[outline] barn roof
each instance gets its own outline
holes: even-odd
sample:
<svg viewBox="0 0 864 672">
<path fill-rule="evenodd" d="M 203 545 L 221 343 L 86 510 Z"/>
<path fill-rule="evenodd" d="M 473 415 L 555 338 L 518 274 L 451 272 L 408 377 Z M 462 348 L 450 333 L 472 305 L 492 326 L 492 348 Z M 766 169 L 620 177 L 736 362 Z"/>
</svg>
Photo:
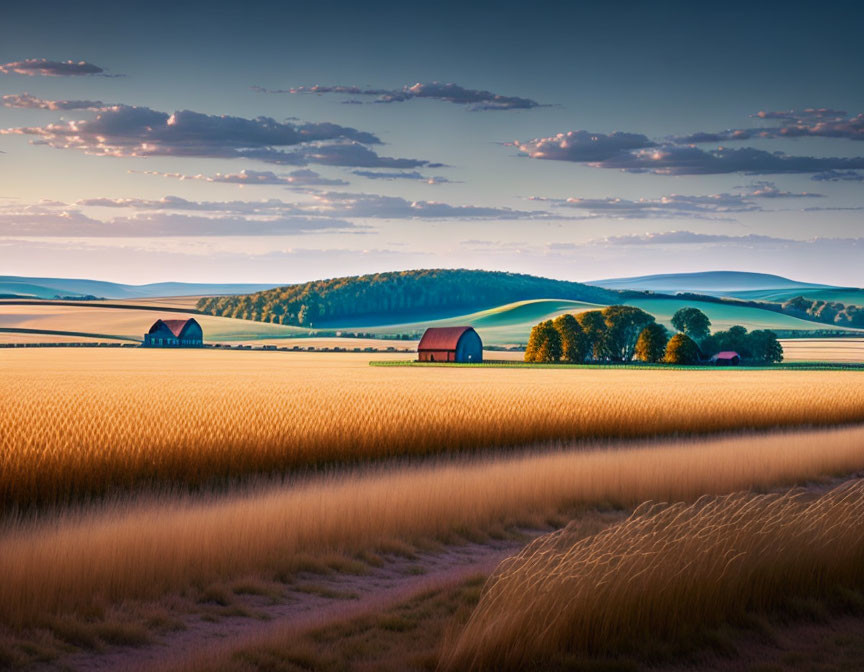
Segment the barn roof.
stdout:
<svg viewBox="0 0 864 672">
<path fill-rule="evenodd" d="M 712 359 L 720 359 L 724 360 L 727 359 L 740 358 L 740 356 L 737 352 L 733 351 L 722 351 L 713 356 Z"/>
<path fill-rule="evenodd" d="M 466 333 L 474 329 L 469 326 L 461 326 L 457 327 L 431 327 L 426 330 L 422 337 L 418 346 L 418 351 L 427 350 L 456 350 L 460 338 Z"/>
<path fill-rule="evenodd" d="M 198 324 L 194 318 L 189 318 L 187 319 L 169 319 L 165 320 L 159 319 L 153 324 L 149 332 L 151 334 L 157 331 L 163 324 L 175 337 L 180 338 L 184 330 L 191 324 Z"/>
</svg>

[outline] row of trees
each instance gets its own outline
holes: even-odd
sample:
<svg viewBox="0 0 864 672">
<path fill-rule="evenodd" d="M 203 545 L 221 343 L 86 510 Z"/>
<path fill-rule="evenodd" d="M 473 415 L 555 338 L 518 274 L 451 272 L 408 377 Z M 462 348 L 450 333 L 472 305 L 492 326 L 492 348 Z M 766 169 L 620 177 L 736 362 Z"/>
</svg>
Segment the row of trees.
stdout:
<svg viewBox="0 0 864 672">
<path fill-rule="evenodd" d="M 817 299 L 810 299 L 799 296 L 791 299 L 782 304 L 783 311 L 794 316 L 842 326 L 864 328 L 864 307 Z"/>
<path fill-rule="evenodd" d="M 726 331 L 710 332 L 711 321 L 703 312 L 695 308 L 683 308 L 676 312 L 671 321 L 677 333 L 672 335 L 648 313 L 634 306 L 614 305 L 601 310 L 587 311 L 577 315 L 567 314 L 539 323 L 532 330 L 525 354 L 525 362 L 552 362 L 583 363 L 587 361 L 602 362 L 628 362 L 634 360 L 651 363 L 695 364 L 722 351 L 736 351 L 743 359 L 765 363 L 781 362 L 783 357 L 782 347 L 773 332 L 766 330 L 747 331 L 743 326 L 735 326 Z"/>
</svg>

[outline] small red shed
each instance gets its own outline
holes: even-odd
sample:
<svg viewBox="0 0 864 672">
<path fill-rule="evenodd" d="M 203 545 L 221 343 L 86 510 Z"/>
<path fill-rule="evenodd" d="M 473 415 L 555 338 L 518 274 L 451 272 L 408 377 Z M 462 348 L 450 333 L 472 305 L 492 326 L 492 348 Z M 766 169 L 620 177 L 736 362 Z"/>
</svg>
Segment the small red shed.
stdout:
<svg viewBox="0 0 864 672">
<path fill-rule="evenodd" d="M 418 361 L 425 362 L 441 362 L 474 363 L 482 362 L 482 342 L 479 336 L 473 328 L 469 326 L 449 327 L 427 328 L 418 346 Z"/>
<path fill-rule="evenodd" d="M 711 358 L 712 363 L 718 366 L 736 366 L 740 364 L 740 356 L 737 352 L 731 351 L 724 351 L 718 353 Z"/>
</svg>

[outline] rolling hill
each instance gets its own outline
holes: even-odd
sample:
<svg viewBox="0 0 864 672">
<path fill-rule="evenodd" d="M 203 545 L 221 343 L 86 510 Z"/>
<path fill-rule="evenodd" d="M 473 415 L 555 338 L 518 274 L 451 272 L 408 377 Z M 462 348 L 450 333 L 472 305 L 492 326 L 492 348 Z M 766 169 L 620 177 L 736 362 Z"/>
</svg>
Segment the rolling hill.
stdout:
<svg viewBox="0 0 864 672">
<path fill-rule="evenodd" d="M 801 295 L 864 305 L 864 291 L 803 283 L 771 275 L 724 272 L 654 276 L 614 280 L 625 292 L 620 292 L 594 286 L 509 273 L 438 270 L 383 274 L 321 281 L 238 296 L 214 296 L 206 299 L 133 297 L 68 305 L 48 301 L 25 305 L 0 301 L 0 331 L 30 340 L 42 333 L 47 341 L 65 336 L 139 340 L 162 310 L 174 318 L 194 314 L 204 328 L 206 342 L 280 343 L 286 339 L 333 338 L 335 334 L 361 334 L 368 338 L 416 338 L 428 326 L 474 325 L 487 345 L 524 345 L 533 325 L 566 312 L 577 313 L 615 303 L 627 303 L 644 309 L 668 327 L 675 311 L 684 306 L 697 306 L 710 317 L 714 331 L 740 324 L 750 329 L 769 329 L 803 335 L 829 331 L 856 331 L 828 323 L 811 321 L 756 305 L 698 297 L 655 296 L 626 290 L 653 288 L 695 292 L 706 295 L 720 293 L 747 300 L 778 301 Z M 88 281 L 68 280 L 50 291 L 110 292 L 193 291 L 216 287 L 224 291 L 249 285 L 201 285 L 174 283 L 134 286 Z M 315 302 L 318 318 L 313 325 L 279 324 L 278 308 L 298 310 Z M 7 285 L 34 293 L 47 287 L 40 278 L 23 279 L 18 285 L 6 275 Z M 196 300 L 198 309 L 209 307 L 216 315 L 195 313 Z M 356 338 L 344 342 L 348 348 L 359 342 Z"/>
<path fill-rule="evenodd" d="M 732 271 L 710 271 L 706 272 L 652 275 L 591 281 L 589 285 L 619 290 L 649 291 L 659 293 L 691 292 L 717 296 L 733 296 L 739 298 L 746 298 L 741 293 L 756 292 L 778 292 L 789 297 L 799 295 L 803 291 L 836 290 L 834 286 L 795 281 L 781 276 L 768 274 Z M 749 298 L 759 298 L 755 296 Z"/>
<path fill-rule="evenodd" d="M 252 284 L 222 284 L 167 282 L 138 285 L 132 285 L 95 280 L 41 277 L 0 276 L 0 295 L 28 298 L 53 299 L 58 296 L 69 297 L 93 296 L 110 299 L 123 299 L 156 297 L 218 295 L 251 293 L 272 287 L 272 285 Z"/>
<path fill-rule="evenodd" d="M 439 319 L 496 307 L 514 302 L 554 297 L 565 300 L 599 303 L 614 303 L 620 298 L 620 293 L 579 283 L 513 273 L 460 269 L 425 269 L 336 278 L 277 288 L 243 296 L 204 297 L 197 304 L 198 310 L 208 314 L 284 324 L 330 328 L 373 324 L 380 325 Z"/>
</svg>

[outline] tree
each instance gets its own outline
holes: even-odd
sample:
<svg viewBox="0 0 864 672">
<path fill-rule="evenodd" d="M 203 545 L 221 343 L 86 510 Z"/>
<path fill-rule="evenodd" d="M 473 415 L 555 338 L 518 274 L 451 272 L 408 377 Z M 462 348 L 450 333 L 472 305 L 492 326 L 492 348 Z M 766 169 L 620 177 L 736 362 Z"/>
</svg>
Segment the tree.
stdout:
<svg viewBox="0 0 864 672">
<path fill-rule="evenodd" d="M 722 331 L 716 332 L 710 337 L 704 340 L 702 344 L 703 353 L 707 356 L 711 356 L 722 351 L 732 351 L 736 352 L 744 359 L 749 359 L 752 355 L 750 348 L 750 341 L 747 330 L 744 326 L 737 325 L 732 327 L 727 331 Z"/>
<path fill-rule="evenodd" d="M 709 318 L 699 309 L 692 307 L 684 307 L 675 312 L 671 320 L 672 326 L 678 331 L 685 334 L 698 343 L 702 341 L 709 335 L 711 323 Z"/>
<path fill-rule="evenodd" d="M 536 361 L 547 363 L 557 362 L 561 359 L 562 351 L 561 337 L 551 321 L 544 322 L 544 336 L 540 348 L 538 352 Z"/>
<path fill-rule="evenodd" d="M 699 347 L 690 337 L 682 333 L 677 333 L 668 342 L 664 359 L 665 363 L 687 365 L 698 363 L 700 355 Z"/>
<path fill-rule="evenodd" d="M 524 361 L 529 362 L 535 362 L 538 354 L 543 336 L 543 323 L 539 323 L 533 327 L 530 333 L 524 356 Z"/>
<path fill-rule="evenodd" d="M 645 327 L 655 321 L 654 317 L 641 309 L 634 306 L 620 305 L 611 305 L 602 310 L 602 314 L 606 326 L 605 335 L 605 349 L 609 357 L 614 360 L 626 362 L 632 360 L 639 335 Z"/>
<path fill-rule="evenodd" d="M 559 361 L 562 354 L 561 336 L 551 320 L 539 323 L 532 329 L 525 355 L 525 362 L 549 363 Z"/>
<path fill-rule="evenodd" d="M 567 313 L 556 318 L 553 322 L 554 327 L 558 331 L 561 342 L 563 360 L 570 363 L 580 363 L 584 362 L 588 351 L 587 340 L 579 323 L 572 314 Z"/>
<path fill-rule="evenodd" d="M 755 330 L 748 335 L 750 355 L 756 361 L 767 363 L 780 363 L 783 359 L 783 349 L 774 332 L 769 330 Z"/>
<path fill-rule="evenodd" d="M 601 311 L 597 310 L 581 312 L 576 317 L 577 321 L 582 329 L 585 339 L 586 355 L 596 361 L 602 360 L 607 358 L 607 354 L 605 346 L 606 323 Z"/>
<path fill-rule="evenodd" d="M 667 331 L 665 327 L 655 322 L 646 326 L 640 334 L 635 347 L 635 358 L 641 361 L 651 363 L 660 362 L 664 357 L 666 350 L 668 339 Z"/>
</svg>

